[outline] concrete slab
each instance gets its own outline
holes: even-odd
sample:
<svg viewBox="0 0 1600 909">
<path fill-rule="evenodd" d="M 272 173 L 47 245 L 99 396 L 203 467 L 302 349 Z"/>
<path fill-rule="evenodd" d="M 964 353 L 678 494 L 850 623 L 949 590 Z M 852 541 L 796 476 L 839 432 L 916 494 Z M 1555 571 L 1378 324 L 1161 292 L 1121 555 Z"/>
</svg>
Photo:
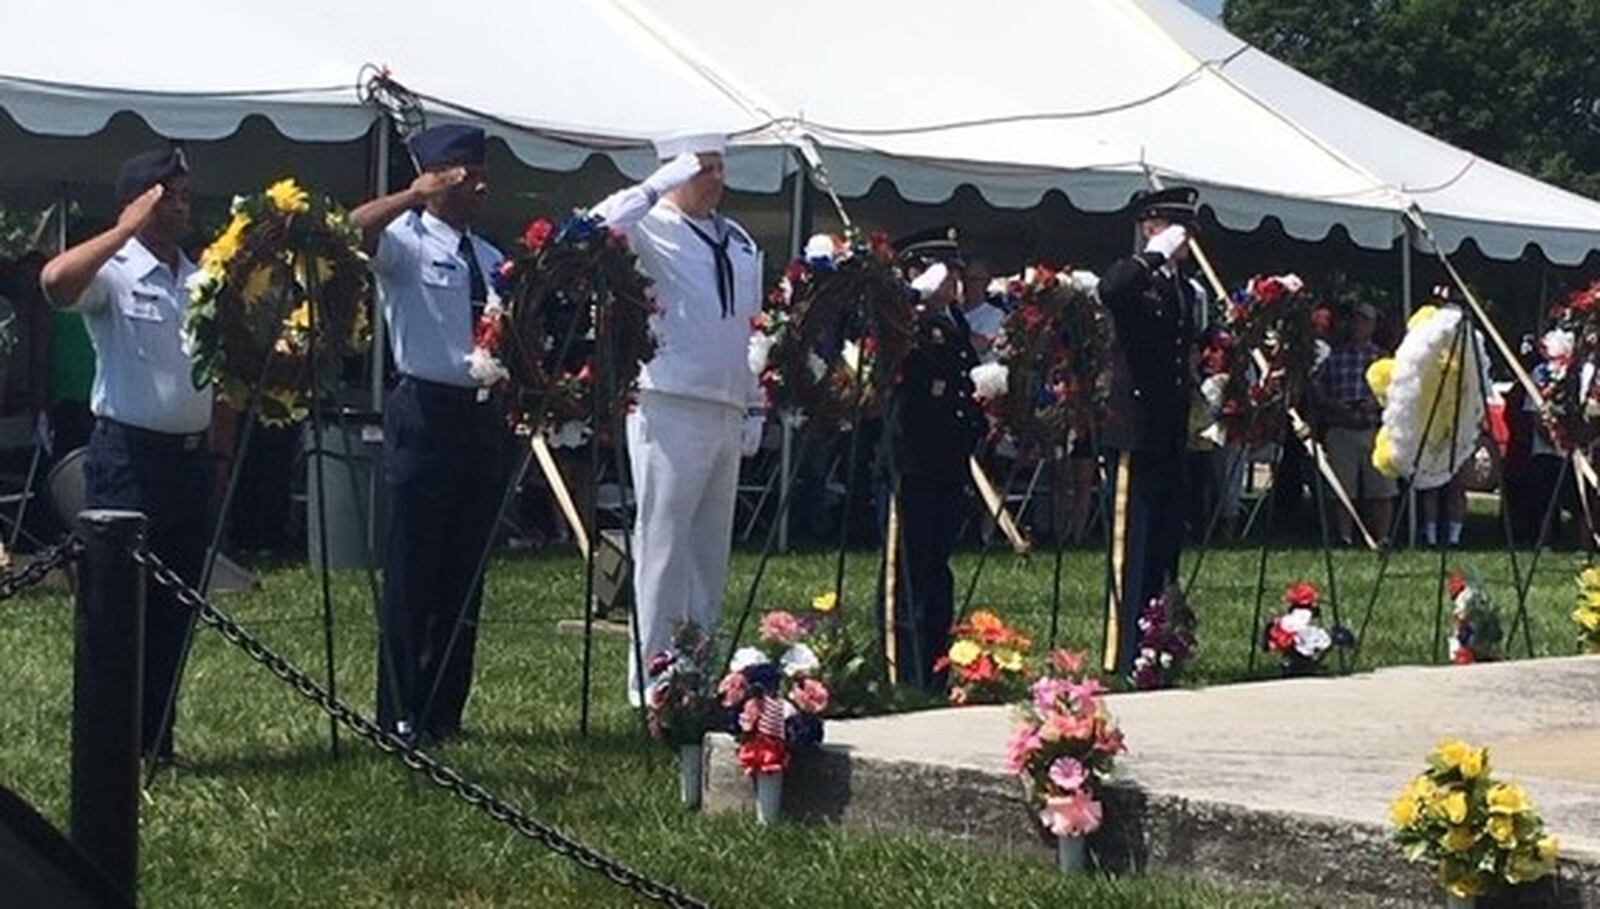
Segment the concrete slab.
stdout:
<svg viewBox="0 0 1600 909">
<path fill-rule="evenodd" d="M 1112 696 L 1109 702 L 1130 743 L 1109 813 L 1118 816 L 1095 845 L 1103 861 L 1338 896 L 1318 905 L 1438 903 L 1422 870 L 1405 866 L 1388 840 L 1387 805 L 1437 742 L 1453 736 L 1489 746 L 1496 775 L 1524 782 L 1564 849 L 1563 885 L 1529 905 L 1600 906 L 1600 658 L 1580 657 L 1459 667 L 1404 667 L 1338 679 L 1304 679 Z M 1014 723 L 1009 708 L 976 707 L 831 723 L 828 749 L 786 785 L 786 807 L 801 815 L 879 827 L 929 830 L 1011 851 L 1048 856 L 1030 827 L 1016 783 L 1002 769 L 1002 750 Z M 748 795 L 725 738 L 713 742 L 707 805 L 713 809 L 742 808 Z M 965 815 L 955 819 L 929 816 L 933 808 Z"/>
</svg>

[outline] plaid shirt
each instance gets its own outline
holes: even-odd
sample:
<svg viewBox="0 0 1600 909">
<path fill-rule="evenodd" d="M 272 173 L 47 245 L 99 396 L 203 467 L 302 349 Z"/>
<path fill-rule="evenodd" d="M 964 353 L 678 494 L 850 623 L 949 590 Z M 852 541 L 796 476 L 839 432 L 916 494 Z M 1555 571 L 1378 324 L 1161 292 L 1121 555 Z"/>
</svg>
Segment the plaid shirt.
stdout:
<svg viewBox="0 0 1600 909">
<path fill-rule="evenodd" d="M 1346 406 L 1352 406 L 1366 401 L 1375 402 L 1375 398 L 1366 380 L 1366 372 L 1371 363 L 1383 356 L 1382 350 L 1370 341 L 1363 344 L 1349 343 L 1334 349 L 1322 365 L 1316 376 L 1317 387 L 1327 399 Z M 1374 417 L 1370 425 L 1377 426 L 1379 421 Z"/>
</svg>

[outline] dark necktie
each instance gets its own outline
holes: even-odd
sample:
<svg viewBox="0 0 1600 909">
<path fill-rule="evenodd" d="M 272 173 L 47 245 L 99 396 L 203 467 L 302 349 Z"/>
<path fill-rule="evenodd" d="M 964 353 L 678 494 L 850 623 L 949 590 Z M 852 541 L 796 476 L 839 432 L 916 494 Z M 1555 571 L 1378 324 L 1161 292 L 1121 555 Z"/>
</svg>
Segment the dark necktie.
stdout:
<svg viewBox="0 0 1600 909">
<path fill-rule="evenodd" d="M 488 296 L 485 279 L 473 250 L 469 235 L 462 233 L 457 252 L 465 262 L 468 270 L 471 313 L 471 325 L 474 329 L 482 312 Z"/>
<path fill-rule="evenodd" d="M 733 269 L 728 250 L 731 233 L 722 229 L 722 225 L 719 219 L 714 219 L 713 224 L 719 235 L 719 239 L 714 239 L 686 217 L 684 222 L 711 250 L 714 260 L 721 316 L 726 319 L 734 314 L 733 289 Z"/>
</svg>

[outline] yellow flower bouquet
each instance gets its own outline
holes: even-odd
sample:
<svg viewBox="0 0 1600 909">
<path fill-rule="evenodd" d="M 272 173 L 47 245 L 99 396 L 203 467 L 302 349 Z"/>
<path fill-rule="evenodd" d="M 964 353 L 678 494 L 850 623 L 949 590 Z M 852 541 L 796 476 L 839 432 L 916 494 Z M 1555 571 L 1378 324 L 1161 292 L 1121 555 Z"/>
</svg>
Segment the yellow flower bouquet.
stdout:
<svg viewBox="0 0 1600 909">
<path fill-rule="evenodd" d="M 283 179 L 259 194 L 234 199 L 229 223 L 206 248 L 188 285 L 189 303 L 185 313 L 185 343 L 195 362 L 193 378 L 198 388 L 215 382 L 222 397 L 242 410 L 254 399 L 257 418 L 268 425 L 283 425 L 308 416 L 313 384 L 327 394 L 335 387 L 345 358 L 365 352 L 371 338 L 370 291 L 359 232 L 339 206 L 300 187 L 293 179 Z M 312 327 L 316 329 L 317 375 L 312 376 Z"/>
<path fill-rule="evenodd" d="M 1558 854 L 1558 841 L 1545 833 L 1543 822 L 1527 794 L 1518 784 L 1495 781 L 1490 772 L 1488 750 L 1458 741 L 1446 741 L 1429 754 L 1427 769 L 1408 783 L 1391 804 L 1390 815 L 1395 827 L 1395 839 L 1411 863 L 1431 863 L 1436 869 L 1438 882 L 1454 900 L 1467 905 L 1497 887 L 1529 883 L 1553 872 Z"/>
<path fill-rule="evenodd" d="M 1571 614 L 1571 618 L 1578 626 L 1580 643 L 1587 654 L 1600 654 L 1600 568 L 1590 566 L 1580 573 L 1578 580 L 1580 595 L 1575 609 Z"/>
</svg>

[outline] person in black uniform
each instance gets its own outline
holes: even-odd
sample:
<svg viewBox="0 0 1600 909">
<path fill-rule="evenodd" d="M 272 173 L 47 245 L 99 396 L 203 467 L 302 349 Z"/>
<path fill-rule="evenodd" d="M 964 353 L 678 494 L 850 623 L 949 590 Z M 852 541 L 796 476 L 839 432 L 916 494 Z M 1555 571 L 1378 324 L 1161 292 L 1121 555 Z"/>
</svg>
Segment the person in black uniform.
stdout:
<svg viewBox="0 0 1600 909">
<path fill-rule="evenodd" d="M 490 392 L 494 377 L 475 372 L 469 364 L 474 327 L 490 296 L 489 280 L 502 259 L 501 252 L 471 229 L 486 208 L 488 180 L 484 131 L 471 126 L 447 125 L 421 131 L 408 143 L 421 173 L 407 189 L 368 202 L 353 211 L 381 293 L 400 381 L 388 397 L 384 418 L 384 460 L 391 505 L 381 610 L 377 721 L 385 729 L 421 742 L 442 740 L 458 732 L 471 681 L 482 580 L 469 588 L 482 550 L 488 542 L 504 485 L 507 433 L 501 400 Z"/>
<path fill-rule="evenodd" d="M 916 295 L 916 342 L 904 364 L 890 423 L 893 465 L 888 478 L 896 493 L 900 539 L 894 615 L 884 617 L 893 659 L 892 680 L 936 693 L 944 689 L 947 673 L 933 671 L 934 662 L 946 653 L 955 616 L 954 579 L 948 564 L 960 531 L 969 476 L 968 462 L 985 428 L 969 374 L 978 361 L 960 305 L 962 265 L 953 228 L 942 228 L 904 238 L 896 243 L 902 268 Z"/>
<path fill-rule="evenodd" d="M 1183 473 L 1187 434 L 1187 413 L 1192 387 L 1190 356 L 1197 318 L 1195 289 L 1182 272 L 1198 210 L 1198 193 L 1195 189 L 1176 187 L 1135 196 L 1132 210 L 1145 246 L 1141 253 L 1114 263 L 1099 281 L 1098 295 L 1111 312 L 1115 335 L 1112 356 L 1113 379 L 1103 435 L 1110 473 L 1108 513 L 1112 520 L 1103 651 L 1103 671 L 1125 676 L 1131 669 L 1141 610 L 1176 578 L 1182 541 Z"/>
</svg>

